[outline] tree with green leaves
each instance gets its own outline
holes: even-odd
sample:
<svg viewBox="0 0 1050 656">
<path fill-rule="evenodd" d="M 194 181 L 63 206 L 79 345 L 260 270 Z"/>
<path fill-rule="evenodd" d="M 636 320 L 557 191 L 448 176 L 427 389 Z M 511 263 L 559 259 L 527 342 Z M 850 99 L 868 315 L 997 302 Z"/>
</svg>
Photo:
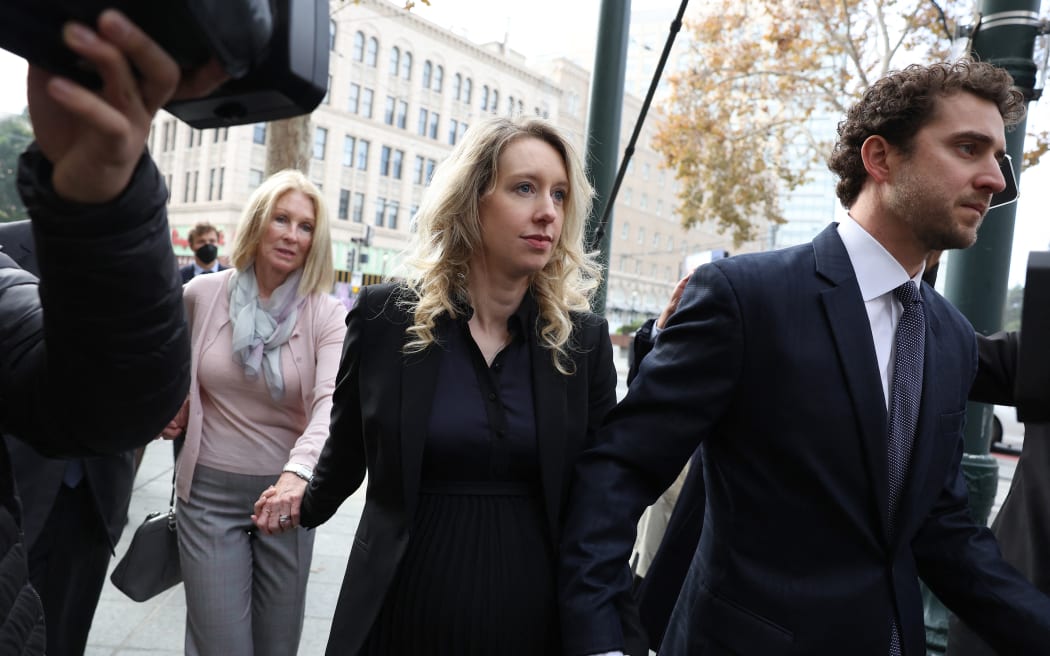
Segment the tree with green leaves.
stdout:
<svg viewBox="0 0 1050 656">
<path fill-rule="evenodd" d="M 33 139 L 32 130 L 27 115 L 23 114 L 0 119 L 0 222 L 7 222 L 26 218 L 26 212 L 17 191 L 16 183 L 18 158 Z"/>
<path fill-rule="evenodd" d="M 814 166 L 823 166 L 835 138 L 829 129 L 814 130 L 814 125 L 834 125 L 870 84 L 890 71 L 910 63 L 943 60 L 949 56 L 954 21 L 932 0 L 742 0 L 737 3 L 709 3 L 702 16 L 688 25 L 692 33 L 687 57 L 688 67 L 670 78 L 672 94 L 665 110 L 666 120 L 657 132 L 655 146 L 680 181 L 679 211 L 686 227 L 710 220 L 738 244 L 754 239 L 772 224 L 784 223 L 779 199 L 806 181 Z M 1046 149 L 1045 133 L 1025 163 L 1032 164 Z M 970 16 L 958 16 L 959 21 L 969 22 Z"/>
</svg>

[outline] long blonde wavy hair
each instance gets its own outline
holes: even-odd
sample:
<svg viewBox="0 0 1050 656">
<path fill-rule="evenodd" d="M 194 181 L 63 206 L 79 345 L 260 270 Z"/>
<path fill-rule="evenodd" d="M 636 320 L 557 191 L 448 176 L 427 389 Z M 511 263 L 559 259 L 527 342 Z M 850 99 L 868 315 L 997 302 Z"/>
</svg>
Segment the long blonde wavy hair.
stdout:
<svg viewBox="0 0 1050 656">
<path fill-rule="evenodd" d="M 420 353 L 436 341 L 434 330 L 438 319 L 445 313 L 455 319 L 469 299 L 468 284 L 471 255 L 482 247 L 479 204 L 482 197 L 493 190 L 497 179 L 500 156 L 511 143 L 524 138 L 537 138 L 553 147 L 562 157 L 568 177 L 569 189 L 564 204 L 564 220 L 560 238 L 547 265 L 531 277 L 530 288 L 539 308 L 538 336 L 542 345 L 551 351 L 555 368 L 566 376 L 574 373 L 569 355 L 573 328 L 572 311 L 588 311 L 590 297 L 600 280 L 601 270 L 593 253 L 587 253 L 584 244 L 584 224 L 590 210 L 594 192 L 585 175 L 579 154 L 565 136 L 548 121 L 529 117 L 516 118 L 490 118 L 471 126 L 448 158 L 437 167 L 415 219 L 415 237 L 404 263 L 406 283 L 411 292 L 400 301 L 413 317 L 413 323 L 406 330 L 410 337 L 403 350 L 407 353 Z"/>
</svg>

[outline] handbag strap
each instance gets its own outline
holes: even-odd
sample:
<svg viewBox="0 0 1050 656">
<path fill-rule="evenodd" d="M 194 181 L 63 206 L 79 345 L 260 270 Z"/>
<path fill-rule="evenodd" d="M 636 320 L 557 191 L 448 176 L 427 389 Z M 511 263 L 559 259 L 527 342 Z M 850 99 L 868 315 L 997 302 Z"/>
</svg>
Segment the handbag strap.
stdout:
<svg viewBox="0 0 1050 656">
<path fill-rule="evenodd" d="M 170 530 L 174 531 L 176 522 L 175 507 L 174 508 L 175 500 L 175 491 L 176 471 L 176 467 L 173 467 L 172 484 L 169 502 L 168 523 Z"/>
</svg>

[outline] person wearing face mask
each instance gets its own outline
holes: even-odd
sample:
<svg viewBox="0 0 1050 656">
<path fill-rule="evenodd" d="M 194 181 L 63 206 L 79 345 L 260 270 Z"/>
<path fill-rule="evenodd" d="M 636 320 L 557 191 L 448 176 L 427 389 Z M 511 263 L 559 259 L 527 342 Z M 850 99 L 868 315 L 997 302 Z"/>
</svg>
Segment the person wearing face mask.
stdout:
<svg viewBox="0 0 1050 656">
<path fill-rule="evenodd" d="M 218 261 L 218 244 L 219 240 L 218 231 L 213 225 L 207 222 L 199 222 L 191 229 L 188 235 L 189 246 L 194 253 L 194 261 L 182 267 L 180 271 L 183 284 L 200 274 L 218 272 L 229 268 Z"/>
</svg>

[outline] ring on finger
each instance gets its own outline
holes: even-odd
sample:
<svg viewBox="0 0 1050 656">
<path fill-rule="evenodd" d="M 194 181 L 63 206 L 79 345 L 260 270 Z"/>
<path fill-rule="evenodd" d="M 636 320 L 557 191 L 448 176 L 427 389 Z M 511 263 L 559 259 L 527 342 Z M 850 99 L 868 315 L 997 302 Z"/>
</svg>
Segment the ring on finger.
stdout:
<svg viewBox="0 0 1050 656">
<path fill-rule="evenodd" d="M 279 525 L 283 525 L 289 523 L 291 523 L 291 519 L 292 519 L 290 515 L 280 515 L 278 519 L 278 521 Z"/>
</svg>

